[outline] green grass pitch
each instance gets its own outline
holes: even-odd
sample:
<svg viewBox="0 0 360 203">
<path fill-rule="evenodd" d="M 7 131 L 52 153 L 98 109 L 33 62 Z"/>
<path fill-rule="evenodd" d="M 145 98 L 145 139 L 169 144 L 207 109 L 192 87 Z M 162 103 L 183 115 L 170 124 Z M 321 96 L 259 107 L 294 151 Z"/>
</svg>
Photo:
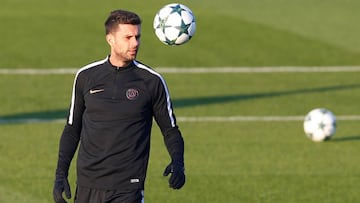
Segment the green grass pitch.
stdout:
<svg viewBox="0 0 360 203">
<path fill-rule="evenodd" d="M 196 15 L 198 31 L 189 43 L 179 47 L 167 47 L 157 40 L 152 28 L 152 19 L 157 10 L 169 1 L 102 1 L 90 0 L 49 2 L 37 0 L 3 0 L 0 9 L 0 69 L 36 68 L 41 69 L 78 68 L 94 60 L 103 59 L 109 50 L 104 39 L 103 22 L 109 11 L 116 8 L 123 8 L 137 11 L 143 18 L 142 44 L 139 59 L 155 68 L 160 67 L 250 67 L 265 66 L 269 67 L 288 66 L 360 66 L 360 27 L 355 25 L 360 17 L 358 10 L 359 2 L 354 0 L 343 1 L 337 0 L 322 1 L 300 0 L 292 1 L 276 0 L 254 1 L 250 0 L 198 1 L 180 1 L 191 8 Z M 197 122 L 178 120 L 186 143 L 186 164 L 187 182 L 184 188 L 178 191 L 170 190 L 162 173 L 169 160 L 158 127 L 154 126 L 152 137 L 151 153 L 145 192 L 145 203 L 199 202 L 218 203 L 229 202 L 328 203 L 359 202 L 360 164 L 357 158 L 360 152 L 360 129 L 359 120 L 338 120 L 336 135 L 329 142 L 315 143 L 306 138 L 302 128 L 302 120 Z M 360 86 L 360 72 L 341 72 L 228 73 L 176 74 L 164 73 L 171 92 L 176 114 L 178 118 L 249 116 L 264 117 L 275 116 L 283 118 L 294 116 L 303 116 L 313 108 L 326 107 L 339 116 L 359 116 Z M 1 101 L 0 106 L 0 121 L 5 122 L 24 119 L 24 122 L 0 123 L 0 203 L 22 202 L 31 203 L 52 203 L 52 192 L 59 140 L 70 99 L 73 75 L 28 75 L 0 74 Z M 61 119 L 55 122 L 26 123 L 26 118 Z M 75 183 L 75 164 L 72 164 L 69 177 L 74 195 Z"/>
</svg>

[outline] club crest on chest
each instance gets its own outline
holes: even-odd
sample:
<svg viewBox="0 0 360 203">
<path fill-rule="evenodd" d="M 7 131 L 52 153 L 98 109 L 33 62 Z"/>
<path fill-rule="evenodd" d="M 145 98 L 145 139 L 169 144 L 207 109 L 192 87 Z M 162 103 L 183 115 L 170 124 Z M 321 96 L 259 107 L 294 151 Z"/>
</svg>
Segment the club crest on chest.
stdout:
<svg viewBox="0 0 360 203">
<path fill-rule="evenodd" d="M 131 100 L 136 100 L 139 95 L 139 91 L 138 90 L 134 88 L 129 88 L 131 89 L 127 89 L 126 93 L 126 97 L 127 99 L 133 101 Z"/>
</svg>

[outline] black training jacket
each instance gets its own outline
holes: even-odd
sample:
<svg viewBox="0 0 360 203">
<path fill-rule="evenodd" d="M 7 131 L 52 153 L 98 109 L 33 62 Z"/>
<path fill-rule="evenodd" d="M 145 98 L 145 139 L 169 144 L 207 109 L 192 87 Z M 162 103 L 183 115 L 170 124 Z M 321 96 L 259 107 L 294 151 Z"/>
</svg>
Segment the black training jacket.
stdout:
<svg viewBox="0 0 360 203">
<path fill-rule="evenodd" d="M 150 144 L 150 136 L 153 118 L 154 118 L 161 130 L 167 148 L 172 159 L 183 162 L 184 144 L 183 139 L 176 123 L 168 89 L 162 76 L 147 66 L 135 60 L 128 66 L 119 68 L 111 65 L 108 58 L 92 63 L 80 69 L 76 74 L 73 86 L 69 115 L 60 140 L 58 167 L 56 172 L 56 176 L 67 176 L 70 163 L 79 144 L 77 163 L 77 184 L 83 186 L 92 188 L 125 190 L 132 189 L 143 189 L 149 156 Z"/>
</svg>

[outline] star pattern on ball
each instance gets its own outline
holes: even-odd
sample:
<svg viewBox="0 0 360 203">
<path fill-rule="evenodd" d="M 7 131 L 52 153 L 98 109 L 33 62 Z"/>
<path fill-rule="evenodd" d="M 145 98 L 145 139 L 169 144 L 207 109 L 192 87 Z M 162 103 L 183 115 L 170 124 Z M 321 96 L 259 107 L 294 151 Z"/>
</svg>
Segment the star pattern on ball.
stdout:
<svg viewBox="0 0 360 203">
<path fill-rule="evenodd" d="M 175 40 L 169 40 L 167 37 L 165 40 L 166 44 L 171 45 L 176 45 Z"/>
<path fill-rule="evenodd" d="M 183 34 L 189 34 L 188 30 L 191 24 L 192 23 L 188 24 L 185 24 L 184 21 L 181 21 L 181 25 L 176 27 L 179 31 L 179 36 Z"/>
<path fill-rule="evenodd" d="M 170 13 L 175 13 L 175 12 L 179 14 L 181 17 L 181 12 L 186 10 L 184 9 L 178 4 L 175 5 L 170 7 L 172 10 Z"/>
<path fill-rule="evenodd" d="M 323 122 L 320 122 L 318 127 L 323 130 L 326 126 L 327 125 Z"/>
<path fill-rule="evenodd" d="M 164 29 L 166 20 L 167 20 L 167 18 L 161 19 L 159 16 L 159 23 L 157 27 L 155 28 L 159 28 Z"/>
</svg>

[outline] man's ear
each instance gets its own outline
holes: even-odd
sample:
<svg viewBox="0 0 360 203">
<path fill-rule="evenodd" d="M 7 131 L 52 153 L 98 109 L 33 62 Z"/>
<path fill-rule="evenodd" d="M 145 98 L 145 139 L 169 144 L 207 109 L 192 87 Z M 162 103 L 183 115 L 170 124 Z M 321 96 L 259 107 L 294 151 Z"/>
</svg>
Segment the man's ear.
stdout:
<svg viewBox="0 0 360 203">
<path fill-rule="evenodd" d="M 106 36 L 106 40 L 110 46 L 111 45 L 114 43 L 114 39 L 113 35 L 109 34 L 107 34 Z"/>
</svg>

